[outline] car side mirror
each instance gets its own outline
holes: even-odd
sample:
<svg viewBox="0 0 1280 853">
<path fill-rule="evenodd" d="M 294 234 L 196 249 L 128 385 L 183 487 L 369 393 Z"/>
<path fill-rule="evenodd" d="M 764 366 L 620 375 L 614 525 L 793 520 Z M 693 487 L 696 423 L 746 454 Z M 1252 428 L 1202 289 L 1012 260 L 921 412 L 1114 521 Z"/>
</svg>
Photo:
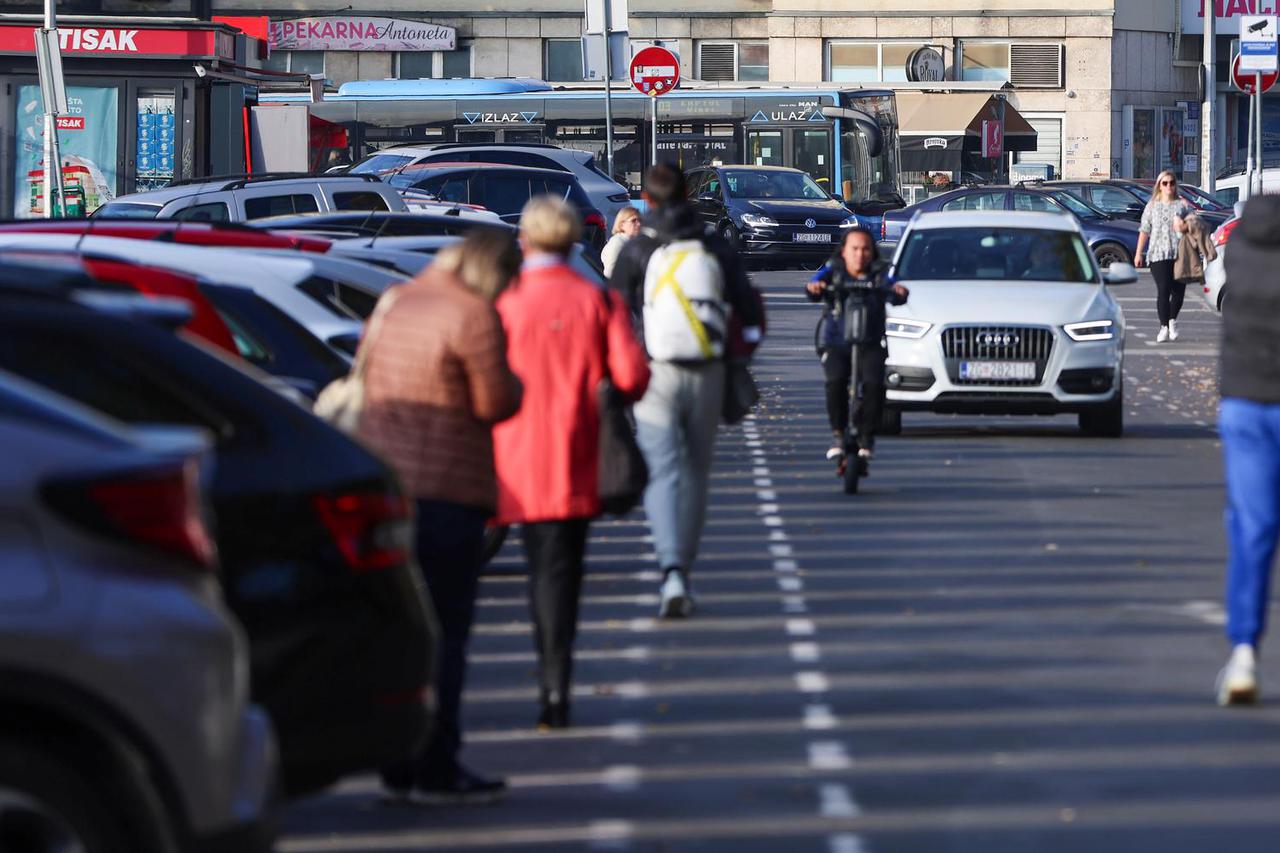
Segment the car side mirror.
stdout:
<svg viewBox="0 0 1280 853">
<path fill-rule="evenodd" d="M 1106 284 L 1111 285 L 1118 285 L 1135 283 L 1138 279 L 1137 270 L 1131 264 L 1125 263 L 1112 263 L 1107 269 L 1103 271 L 1103 279 Z"/>
<path fill-rule="evenodd" d="M 719 199 L 714 195 L 707 193 L 705 193 L 697 197 L 699 202 L 715 202 Z"/>
<path fill-rule="evenodd" d="M 1144 207 L 1141 203 L 1134 202 L 1126 206 L 1126 211 L 1131 214 L 1140 214 L 1144 212 Z"/>
</svg>

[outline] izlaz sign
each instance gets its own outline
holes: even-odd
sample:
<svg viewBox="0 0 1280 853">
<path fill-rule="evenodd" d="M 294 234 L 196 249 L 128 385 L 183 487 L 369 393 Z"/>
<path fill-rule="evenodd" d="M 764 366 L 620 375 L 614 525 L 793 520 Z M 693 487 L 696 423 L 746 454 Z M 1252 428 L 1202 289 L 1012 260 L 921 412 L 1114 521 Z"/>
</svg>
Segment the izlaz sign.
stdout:
<svg viewBox="0 0 1280 853">
<path fill-rule="evenodd" d="M 333 16 L 329 17 L 271 21 L 269 25 L 269 44 L 271 50 L 340 50 L 363 51 L 450 51 L 456 49 L 456 29 L 424 22 L 374 17 Z"/>
</svg>

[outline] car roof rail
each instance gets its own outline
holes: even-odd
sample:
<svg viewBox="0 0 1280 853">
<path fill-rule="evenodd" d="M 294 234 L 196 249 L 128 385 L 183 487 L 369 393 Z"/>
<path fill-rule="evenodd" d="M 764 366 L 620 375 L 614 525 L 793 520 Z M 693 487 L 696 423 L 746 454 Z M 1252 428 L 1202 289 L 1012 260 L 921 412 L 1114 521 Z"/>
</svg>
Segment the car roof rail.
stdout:
<svg viewBox="0 0 1280 853">
<path fill-rule="evenodd" d="M 382 182 L 378 176 L 369 174 L 318 174 L 306 172 L 264 172 L 258 173 L 232 174 L 182 179 L 169 183 L 166 188 L 202 184 L 223 183 L 219 190 L 237 189 L 253 183 L 290 180 L 323 179 L 327 180 L 344 179 L 362 180 L 366 182 Z"/>
<path fill-rule="evenodd" d="M 483 147 L 539 148 L 543 149 L 566 150 L 561 146 L 548 143 L 525 143 L 503 142 L 452 142 L 431 145 L 432 150 L 439 150 L 460 148 Z"/>
</svg>

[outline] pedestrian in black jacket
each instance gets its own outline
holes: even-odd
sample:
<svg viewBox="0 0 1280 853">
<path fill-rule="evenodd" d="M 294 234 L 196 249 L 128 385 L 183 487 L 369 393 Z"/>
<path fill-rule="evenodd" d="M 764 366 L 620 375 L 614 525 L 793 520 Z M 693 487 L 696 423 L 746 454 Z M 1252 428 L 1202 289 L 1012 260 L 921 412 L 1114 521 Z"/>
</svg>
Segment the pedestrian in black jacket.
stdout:
<svg viewBox="0 0 1280 853">
<path fill-rule="evenodd" d="M 651 377 L 645 397 L 633 407 L 639 444 L 649 468 L 644 504 L 663 577 L 658 615 L 665 618 L 689 616 L 694 608 L 689 576 L 698 550 L 705 514 L 713 445 L 721 415 L 726 380 L 725 349 L 730 312 L 739 316 L 746 337 L 758 338 L 762 317 L 748 277 L 732 247 L 717 235 L 708 233 L 687 201 L 684 175 L 672 165 L 659 164 L 646 175 L 644 197 L 651 208 L 640 234 L 626 243 L 613 270 L 610 284 L 621 292 L 644 327 Z"/>
<path fill-rule="evenodd" d="M 1218 679 L 1217 698 L 1222 705 L 1256 702 L 1259 694 L 1255 653 L 1264 631 L 1271 571 L 1280 532 L 1280 271 L 1280 196 L 1261 196 L 1249 201 L 1233 235 L 1224 263 L 1232 299 L 1224 306 L 1220 385 L 1221 397 L 1219 428 L 1223 446 L 1227 492 L 1226 526 L 1228 539 L 1227 634 L 1233 651 Z"/>
</svg>

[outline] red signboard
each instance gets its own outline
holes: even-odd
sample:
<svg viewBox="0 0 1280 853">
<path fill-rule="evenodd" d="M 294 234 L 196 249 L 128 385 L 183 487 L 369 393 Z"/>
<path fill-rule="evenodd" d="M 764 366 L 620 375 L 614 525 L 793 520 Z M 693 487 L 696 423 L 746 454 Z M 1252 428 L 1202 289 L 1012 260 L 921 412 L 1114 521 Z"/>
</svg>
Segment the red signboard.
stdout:
<svg viewBox="0 0 1280 853">
<path fill-rule="evenodd" d="M 57 116 L 56 121 L 58 130 L 84 130 L 86 126 L 86 119 L 82 116 Z"/>
<path fill-rule="evenodd" d="M 1241 58 L 1238 53 L 1233 60 L 1232 69 L 1232 78 L 1236 87 L 1246 94 L 1250 95 L 1254 94 L 1256 78 L 1254 72 L 1242 72 L 1239 67 Z M 1262 72 L 1261 77 L 1261 86 L 1264 94 L 1268 91 L 1277 83 L 1278 72 Z"/>
<path fill-rule="evenodd" d="M 186 58 L 215 58 L 234 59 L 234 35 L 214 29 L 184 29 L 101 26 L 97 27 L 59 27 L 60 46 L 64 56 L 120 56 Z M 34 34 L 37 28 L 27 24 L 15 25 L 0 25 L 0 53 L 14 53 L 34 56 Z"/>
<path fill-rule="evenodd" d="M 668 49 L 651 45 L 642 49 L 636 53 L 630 64 L 629 79 L 636 90 L 651 97 L 656 97 L 677 88 L 680 78 L 680 65 L 678 57 Z"/>
<path fill-rule="evenodd" d="M 1000 158 L 1003 154 L 1003 128 L 1001 123 L 997 121 L 983 120 L 982 125 L 983 149 L 983 156 L 987 158 Z"/>
</svg>

